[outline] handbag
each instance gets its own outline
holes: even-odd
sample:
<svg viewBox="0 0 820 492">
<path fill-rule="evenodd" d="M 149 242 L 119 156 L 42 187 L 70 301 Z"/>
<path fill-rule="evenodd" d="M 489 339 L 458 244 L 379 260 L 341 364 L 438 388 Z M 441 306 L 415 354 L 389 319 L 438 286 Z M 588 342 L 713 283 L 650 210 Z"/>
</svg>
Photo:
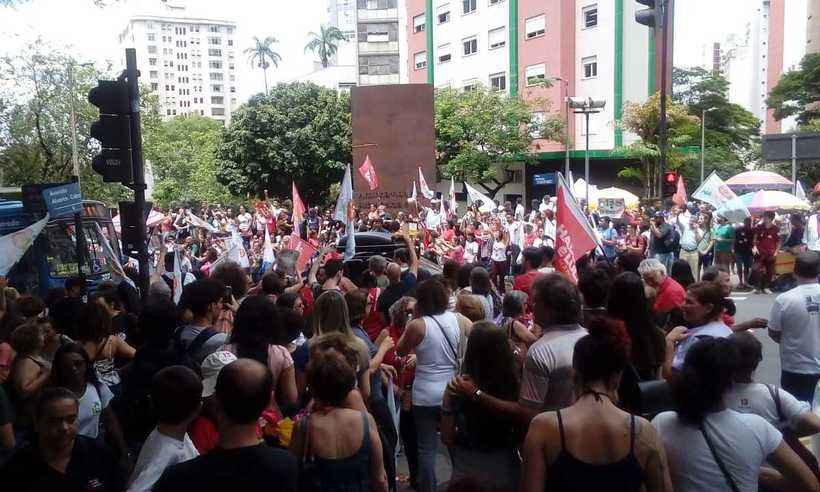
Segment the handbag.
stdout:
<svg viewBox="0 0 820 492">
<path fill-rule="evenodd" d="M 309 426 L 310 414 L 303 419 L 304 425 L 304 444 L 303 451 L 299 465 L 298 476 L 299 492 L 319 492 L 323 490 L 322 483 L 317 465 L 316 465 L 313 454 L 310 451 L 310 435 Z"/>
<path fill-rule="evenodd" d="M 720 470 L 724 476 L 732 492 L 739 492 L 739 489 L 736 483 L 720 457 L 717 453 L 711 440 L 706 432 L 706 431 L 702 421 L 699 425 L 700 430 Z"/>
<path fill-rule="evenodd" d="M 817 459 L 814 455 L 800 440 L 791 428 L 784 428 L 782 431 L 783 439 L 809 468 L 816 477 L 820 480 L 820 466 Z M 781 399 L 778 391 L 773 385 L 766 385 L 775 403 L 778 419 L 782 423 L 786 423 L 782 413 Z"/>
<path fill-rule="evenodd" d="M 630 364 L 625 371 L 618 391 L 621 397 L 622 407 L 626 410 L 650 420 L 659 413 L 675 409 L 669 383 L 665 380 L 642 380 L 636 368 Z"/>
<path fill-rule="evenodd" d="M 432 316 L 430 317 L 436 324 L 439 328 L 441 332 L 444 339 L 451 350 L 453 355 L 456 362 L 456 373 L 459 373 L 463 357 L 462 353 L 454 347 L 446 333 L 441 323 Z M 461 332 L 460 325 L 458 330 Z"/>
</svg>

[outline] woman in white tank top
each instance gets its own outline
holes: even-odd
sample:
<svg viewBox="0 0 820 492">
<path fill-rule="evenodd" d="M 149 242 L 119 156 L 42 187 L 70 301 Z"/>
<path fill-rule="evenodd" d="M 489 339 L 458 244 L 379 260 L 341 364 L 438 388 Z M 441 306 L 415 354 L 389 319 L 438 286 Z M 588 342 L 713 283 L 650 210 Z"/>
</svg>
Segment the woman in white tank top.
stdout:
<svg viewBox="0 0 820 492">
<path fill-rule="evenodd" d="M 414 351 L 416 355 L 416 371 L 412 390 L 413 412 L 416 428 L 418 447 L 418 492 L 434 492 L 436 488 L 435 464 L 437 445 L 437 430 L 443 396 L 448 383 L 459 370 L 459 353 L 463 352 L 464 347 L 460 347 L 461 330 L 468 328 L 469 322 L 463 316 L 446 311 L 448 303 L 447 289 L 440 282 L 431 279 L 421 283 L 417 289 L 417 319 L 409 322 L 395 350 L 400 357 Z"/>
</svg>

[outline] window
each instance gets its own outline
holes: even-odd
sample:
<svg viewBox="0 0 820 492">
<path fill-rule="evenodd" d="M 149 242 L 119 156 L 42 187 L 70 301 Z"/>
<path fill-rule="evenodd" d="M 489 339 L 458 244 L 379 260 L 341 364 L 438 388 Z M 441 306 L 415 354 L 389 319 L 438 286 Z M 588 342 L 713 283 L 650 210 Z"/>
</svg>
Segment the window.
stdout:
<svg viewBox="0 0 820 492">
<path fill-rule="evenodd" d="M 467 38 L 462 41 L 463 45 L 463 52 L 464 56 L 468 56 L 477 53 L 477 37 L 470 37 L 472 38 Z"/>
<path fill-rule="evenodd" d="M 209 74 L 210 80 L 215 81 L 222 81 L 223 79 L 223 74 L 221 73 L 216 72 L 212 72 Z"/>
<path fill-rule="evenodd" d="M 597 26 L 598 22 L 598 12 L 597 3 L 583 8 L 582 13 L 583 18 L 584 28 L 592 28 Z"/>
<path fill-rule="evenodd" d="M 503 0 L 489 0 L 489 5 L 492 6 L 497 5 L 503 2 Z"/>
<path fill-rule="evenodd" d="M 230 70 L 234 70 L 235 68 L 235 64 L 233 63 L 229 63 L 228 68 Z"/>
<path fill-rule="evenodd" d="M 224 116 L 225 112 L 224 108 L 211 108 L 211 112 L 212 116 Z"/>
<path fill-rule="evenodd" d="M 451 61 L 451 46 L 450 43 L 438 46 L 438 63 L 444 63 Z"/>
<path fill-rule="evenodd" d="M 423 32 L 425 29 L 425 14 L 421 14 L 413 17 L 413 32 L 416 33 Z"/>
<path fill-rule="evenodd" d="M 222 92 L 223 90 L 223 86 L 219 84 L 215 84 L 211 85 L 211 91 L 214 92 Z"/>
<path fill-rule="evenodd" d="M 217 37 L 209 37 L 208 39 L 208 43 L 211 45 L 220 45 L 221 43 L 221 39 Z"/>
<path fill-rule="evenodd" d="M 166 109 L 166 116 L 170 116 L 171 115 L 171 111 L 170 109 Z"/>
<path fill-rule="evenodd" d="M 232 39 L 228 39 L 227 41 L 227 45 L 229 46 L 233 46 L 233 41 Z"/>
<path fill-rule="evenodd" d="M 230 90 L 231 93 L 235 93 L 236 91 L 236 89 L 233 85 L 232 87 L 231 85 Z"/>
<path fill-rule="evenodd" d="M 529 39 L 544 35 L 545 31 L 545 17 L 543 14 L 532 18 L 526 19 L 525 26 L 526 38 Z"/>
<path fill-rule="evenodd" d="M 525 71 L 525 75 L 526 85 L 529 86 L 535 85 L 540 82 L 545 80 L 545 64 L 535 65 L 526 67 Z"/>
<path fill-rule="evenodd" d="M 150 71 L 149 77 L 153 79 L 159 78 L 158 77 L 158 71 Z"/>
<path fill-rule="evenodd" d="M 156 54 L 157 52 L 157 47 L 152 45 L 149 45 L 148 48 L 148 53 L 151 54 Z"/>
<path fill-rule="evenodd" d="M 465 92 L 472 91 L 476 90 L 478 87 L 478 81 L 475 79 L 470 79 L 463 82 L 463 89 Z"/>
<path fill-rule="evenodd" d="M 155 33 L 148 33 L 147 38 L 148 41 L 155 41 L 156 37 Z"/>
<path fill-rule="evenodd" d="M 157 64 L 157 58 L 149 58 L 149 65 L 152 66 L 156 66 Z"/>
<path fill-rule="evenodd" d="M 585 79 L 593 78 L 597 77 L 597 56 L 592 56 L 590 57 L 586 57 L 582 59 L 582 63 L 584 74 Z"/>
<path fill-rule="evenodd" d="M 222 69 L 223 66 L 222 61 L 216 60 L 211 60 L 213 61 L 209 61 L 209 68 L 214 69 Z"/>
<path fill-rule="evenodd" d="M 502 73 L 491 74 L 489 78 L 490 82 L 490 86 L 492 90 L 497 91 L 506 91 L 506 72 L 500 72 Z"/>
<path fill-rule="evenodd" d="M 146 28 L 149 30 L 153 30 L 154 28 L 154 26 L 152 22 L 148 22 L 146 25 Z"/>
<path fill-rule="evenodd" d="M 221 57 L 222 55 L 222 51 L 219 49 L 209 49 L 208 52 L 209 56 L 216 57 Z"/>
<path fill-rule="evenodd" d="M 442 24 L 446 23 L 450 21 L 450 8 L 449 4 L 445 4 L 437 7 L 437 14 L 438 24 Z"/>
<path fill-rule="evenodd" d="M 462 0 L 463 6 L 463 14 L 468 14 L 475 11 L 477 7 L 477 0 Z"/>
<path fill-rule="evenodd" d="M 218 33 L 219 31 L 219 26 L 209 26 L 209 32 L 214 33 Z"/>
<path fill-rule="evenodd" d="M 224 97 L 222 96 L 212 96 L 211 99 L 211 104 L 222 105 L 224 104 Z"/>
<path fill-rule="evenodd" d="M 389 32 L 385 31 L 376 31 L 374 32 L 368 32 L 366 40 L 368 42 L 389 42 Z"/>
<path fill-rule="evenodd" d="M 506 45 L 506 38 L 505 27 L 498 27 L 500 28 L 493 29 L 488 32 L 488 37 L 489 49 L 495 49 L 503 47 Z"/>
<path fill-rule="evenodd" d="M 426 68 L 427 65 L 426 52 L 419 52 L 414 54 L 414 64 L 416 70 L 420 70 Z"/>
</svg>

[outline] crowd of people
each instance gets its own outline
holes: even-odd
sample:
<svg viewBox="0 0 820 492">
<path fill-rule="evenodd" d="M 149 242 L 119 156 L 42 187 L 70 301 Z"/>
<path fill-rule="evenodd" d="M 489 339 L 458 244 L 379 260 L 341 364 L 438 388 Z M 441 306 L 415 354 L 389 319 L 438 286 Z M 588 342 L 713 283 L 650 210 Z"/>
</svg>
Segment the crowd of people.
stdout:
<svg viewBox="0 0 820 492">
<path fill-rule="evenodd" d="M 154 235 L 155 265 L 149 290 L 140 302 L 133 265 L 124 267 L 128 280 L 102 282 L 89 293 L 84 280 L 73 278 L 44 298 L 17 292 L 0 279 L 0 484 L 14 491 L 166 491 L 189 490 L 395 491 L 407 486 L 422 492 L 451 491 L 622 491 L 785 490 L 820 491 L 820 467 L 798 438 L 820 432 L 820 419 L 810 410 L 820 373 L 820 257 L 817 238 L 804 234 L 803 217 L 791 215 L 787 233 L 768 212 L 736 229 L 705 206 L 640 208 L 615 219 L 588 212 L 601 246 L 577 261 L 578 282 L 554 270 L 555 200 L 546 197 L 527 208 L 519 201 L 482 213 L 477 203 L 459 216 L 436 202 L 393 215 L 378 205 L 356 213 L 355 230 L 385 233 L 391 252 L 343 259 L 345 225 L 316 207 L 294 217 L 291 204 L 264 200 L 246 210 L 212 206 L 169 213 Z M 770 288 L 773 258 L 782 249 L 795 255 L 792 289 L 776 297 L 769 319 L 745 319 L 728 296 L 751 282 L 763 293 Z M 755 383 L 754 372 L 762 358 L 761 342 L 750 330 L 765 329 L 780 348 L 782 388 Z M 317 251 L 301 269 L 288 252 L 300 240 Z M 452 476 L 439 477 L 442 447 L 448 451 Z M 407 461 L 407 477 L 396 470 L 399 455 Z"/>
</svg>

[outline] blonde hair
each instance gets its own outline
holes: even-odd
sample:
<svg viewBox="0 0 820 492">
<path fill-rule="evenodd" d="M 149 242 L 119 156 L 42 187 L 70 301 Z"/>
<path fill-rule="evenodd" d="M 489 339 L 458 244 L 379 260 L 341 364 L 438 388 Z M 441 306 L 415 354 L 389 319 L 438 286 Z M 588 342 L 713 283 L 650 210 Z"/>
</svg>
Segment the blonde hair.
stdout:
<svg viewBox="0 0 820 492">
<path fill-rule="evenodd" d="M 486 315 L 483 304 L 478 296 L 470 294 L 462 294 L 458 296 L 456 303 L 456 312 L 457 312 L 463 315 L 473 322 L 484 320 Z"/>
<path fill-rule="evenodd" d="M 333 290 L 323 292 L 317 299 L 314 305 L 312 325 L 314 338 L 329 334 L 339 333 L 347 340 L 347 344 L 359 354 L 359 369 L 367 368 L 370 363 L 369 351 L 365 343 L 356 336 L 351 329 L 347 305 L 344 297 L 341 292 Z"/>
</svg>

